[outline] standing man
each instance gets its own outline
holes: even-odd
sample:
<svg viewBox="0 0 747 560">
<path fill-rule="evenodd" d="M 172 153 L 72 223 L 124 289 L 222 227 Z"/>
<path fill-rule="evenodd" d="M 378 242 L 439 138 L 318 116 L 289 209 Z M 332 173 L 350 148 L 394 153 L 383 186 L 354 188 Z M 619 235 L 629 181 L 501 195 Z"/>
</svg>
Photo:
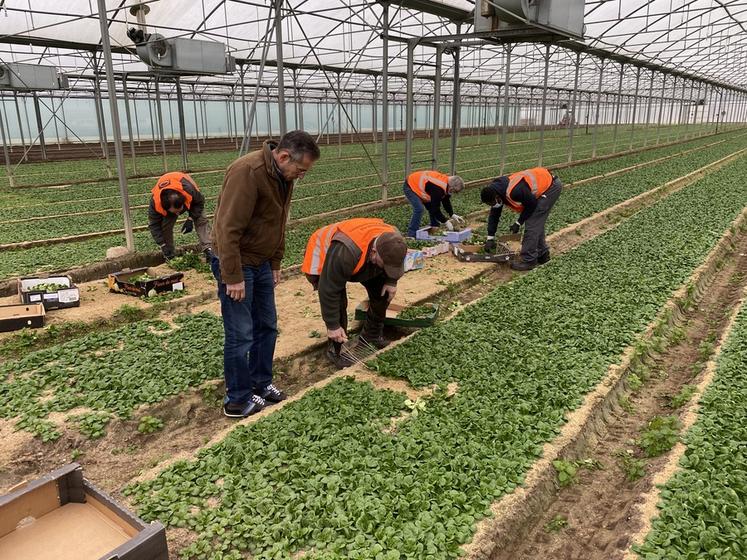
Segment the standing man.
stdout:
<svg viewBox="0 0 747 560">
<path fill-rule="evenodd" d="M 451 232 L 458 225 L 467 223 L 462 217 L 454 213 L 451 201 L 451 195 L 456 194 L 464 189 L 464 182 L 460 176 L 449 176 L 434 170 L 414 171 L 408 176 L 403 185 L 404 194 L 413 209 L 413 214 L 407 230 L 407 236 L 414 238 L 418 229 L 419 229 L 424 208 L 428 210 L 431 227 L 445 226 Z M 441 212 L 441 205 L 446 212 L 448 218 Z"/>
<path fill-rule="evenodd" d="M 346 283 L 359 282 L 365 287 L 368 294 L 369 304 L 366 321 L 359 337 L 359 343 L 366 344 L 379 348 L 385 347 L 388 343 L 383 336 L 384 317 L 389 304 L 396 294 L 398 280 L 404 273 L 404 259 L 408 249 L 404 239 L 397 229 L 380 219 L 358 218 L 343 221 L 320 228 L 310 236 L 306 249 L 302 269 L 309 281 L 318 292 L 323 319 L 327 328 L 328 346 L 326 357 L 339 368 L 344 368 L 354 363 L 350 358 L 340 354 L 341 345 L 347 341 L 347 302 Z"/>
<path fill-rule="evenodd" d="M 224 372 L 226 388 L 223 410 L 227 417 L 242 418 L 260 411 L 267 405 L 284 400 L 287 396 L 272 383 L 272 366 L 277 333 L 277 320 L 273 288 L 280 280 L 280 269 L 285 247 L 285 229 L 295 180 L 303 177 L 320 157 L 320 151 L 312 137 L 304 131 L 293 131 L 284 135 L 279 142 L 265 141 L 261 149 L 250 153 L 233 162 L 227 170 L 217 204 L 214 221 L 212 270 L 217 282 L 225 333 L 224 354 Z"/>
<path fill-rule="evenodd" d="M 154 240 L 161 250 L 167 261 L 175 256 L 173 229 L 179 215 L 188 212 L 189 217 L 180 228 L 182 233 L 190 233 L 196 227 L 201 249 L 209 256 L 211 247 L 209 222 L 205 215 L 205 200 L 198 188 L 196 183 L 188 174 L 180 172 L 170 172 L 161 176 L 151 191 L 152 195 L 148 209 L 149 230 Z"/>
<path fill-rule="evenodd" d="M 511 269 L 525 271 L 533 269 L 537 264 L 545 264 L 551 258 L 545 237 L 545 226 L 548 215 L 562 192 L 562 182 L 546 168 L 538 167 L 518 172 L 511 175 L 498 177 L 481 191 L 481 201 L 491 207 L 487 228 L 487 240 L 484 247 L 486 251 L 494 251 L 496 244 L 494 238 L 504 205 L 520 215 L 509 228 L 512 233 L 518 233 L 523 224 L 525 227 L 521 250 L 521 261 L 511 263 Z"/>
</svg>

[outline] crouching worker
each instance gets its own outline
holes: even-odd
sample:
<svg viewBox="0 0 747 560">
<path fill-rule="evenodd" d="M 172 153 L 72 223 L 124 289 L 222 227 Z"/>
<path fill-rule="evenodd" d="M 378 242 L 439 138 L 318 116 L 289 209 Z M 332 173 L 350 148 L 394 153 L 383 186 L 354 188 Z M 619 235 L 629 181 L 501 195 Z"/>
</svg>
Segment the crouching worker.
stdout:
<svg viewBox="0 0 747 560">
<path fill-rule="evenodd" d="M 170 172 L 161 176 L 153 188 L 148 213 L 150 233 L 156 243 L 160 248 L 165 258 L 169 260 L 175 256 L 175 251 L 173 230 L 178 217 L 187 211 L 189 217 L 180 228 L 182 233 L 189 233 L 196 228 L 200 244 L 200 248 L 209 260 L 211 251 L 210 230 L 209 222 L 205 214 L 205 198 L 200 192 L 195 182 L 188 174 L 180 172 Z"/>
<path fill-rule="evenodd" d="M 359 343 L 381 348 L 388 344 L 383 335 L 384 318 L 389 304 L 396 294 L 398 280 L 404 273 L 404 260 L 407 248 L 403 237 L 396 228 L 385 223 L 380 219 L 356 218 L 322 227 L 312 234 L 307 244 L 302 270 L 319 295 L 322 317 L 326 325 L 328 341 L 327 358 L 340 368 L 352 365 L 353 360 L 340 353 L 341 345 L 347 341 L 347 303 L 346 283 L 359 281 L 367 290 L 369 301 L 367 317 L 359 337 Z"/>
<path fill-rule="evenodd" d="M 550 259 L 550 255 L 545 236 L 545 226 L 549 213 L 558 199 L 562 190 L 562 182 L 547 169 L 539 167 L 496 178 L 491 184 L 481 190 L 481 201 L 491 207 L 487 227 L 487 240 L 484 247 L 487 252 L 495 249 L 495 235 L 504 205 L 520 215 L 509 229 L 513 234 L 518 233 L 523 224 L 525 229 L 522 241 L 520 261 L 511 263 L 511 268 L 524 271 L 533 269 L 536 265 L 545 263 Z"/>
<path fill-rule="evenodd" d="M 451 201 L 451 195 L 456 194 L 464 189 L 464 182 L 460 176 L 449 176 L 433 170 L 413 172 L 408 176 L 403 186 L 404 195 L 412 207 L 413 213 L 407 231 L 407 236 L 414 238 L 420 226 L 424 209 L 428 210 L 431 227 L 445 226 L 448 230 L 453 231 L 457 226 L 466 224 L 466 220 L 454 213 Z M 441 210 L 442 205 L 449 218 L 445 216 Z"/>
</svg>

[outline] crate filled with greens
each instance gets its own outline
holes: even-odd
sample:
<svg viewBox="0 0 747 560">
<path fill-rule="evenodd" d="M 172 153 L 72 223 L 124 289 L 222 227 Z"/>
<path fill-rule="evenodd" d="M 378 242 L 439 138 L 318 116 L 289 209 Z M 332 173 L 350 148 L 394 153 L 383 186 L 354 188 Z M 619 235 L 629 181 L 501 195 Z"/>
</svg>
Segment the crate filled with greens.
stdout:
<svg viewBox="0 0 747 560">
<path fill-rule="evenodd" d="M 18 291 L 20 302 L 24 304 L 35 303 L 42 303 L 46 310 L 76 307 L 80 305 L 80 290 L 73 282 L 70 276 L 61 275 L 59 276 L 45 276 L 23 277 L 18 280 Z"/>
<path fill-rule="evenodd" d="M 167 292 L 184 290 L 183 273 L 179 272 L 167 274 L 161 274 L 154 268 L 125 269 L 108 275 L 107 281 L 110 291 L 141 297 L 148 297 Z"/>
</svg>

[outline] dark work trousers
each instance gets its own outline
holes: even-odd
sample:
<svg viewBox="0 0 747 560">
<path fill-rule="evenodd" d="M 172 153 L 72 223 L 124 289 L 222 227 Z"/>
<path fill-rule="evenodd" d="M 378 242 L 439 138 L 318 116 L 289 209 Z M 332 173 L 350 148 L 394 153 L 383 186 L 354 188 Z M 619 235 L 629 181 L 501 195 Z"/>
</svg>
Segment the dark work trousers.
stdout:
<svg viewBox="0 0 747 560">
<path fill-rule="evenodd" d="M 562 188 L 562 182 L 556 177 L 551 186 L 539 199 L 535 210 L 532 214 L 526 221 L 524 225 L 525 229 L 522 242 L 521 253 L 521 259 L 526 262 L 531 263 L 535 263 L 539 257 L 547 253 L 549 249 L 546 243 L 545 229 L 545 225 L 550 212 L 561 194 Z"/>
<path fill-rule="evenodd" d="M 360 283 L 365 287 L 369 300 L 369 308 L 365 322 L 361 333 L 367 338 L 376 338 L 382 336 L 386 311 L 389 305 L 389 301 L 386 295 L 381 295 L 385 282 L 385 276 L 383 273 Z M 347 332 L 348 322 L 348 317 L 347 308 L 348 302 L 346 290 L 340 294 L 340 309 L 339 322 L 341 327 Z M 319 276 L 315 276 L 307 275 L 307 278 L 316 291 L 318 288 Z"/>
</svg>

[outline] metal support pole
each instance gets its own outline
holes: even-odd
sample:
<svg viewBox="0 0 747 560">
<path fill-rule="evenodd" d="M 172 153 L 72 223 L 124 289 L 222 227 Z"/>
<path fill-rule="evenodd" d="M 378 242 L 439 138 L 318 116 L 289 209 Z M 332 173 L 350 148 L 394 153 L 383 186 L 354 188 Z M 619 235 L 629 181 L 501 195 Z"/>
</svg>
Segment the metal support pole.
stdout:
<svg viewBox="0 0 747 560">
<path fill-rule="evenodd" d="M 635 128 L 635 122 L 637 114 L 637 110 L 640 78 L 641 69 L 639 66 L 636 71 L 636 83 L 634 96 L 633 100 L 633 104 L 631 120 L 631 130 L 629 146 L 628 150 L 632 150 L 634 140 Z"/>
<path fill-rule="evenodd" d="M 44 134 L 44 129 L 42 121 L 38 97 L 37 93 L 33 91 L 32 96 L 37 127 L 38 131 L 38 135 L 41 152 L 41 156 L 44 161 L 48 160 L 47 159 L 46 144 Z"/>
<path fill-rule="evenodd" d="M 377 105 L 378 81 L 378 76 L 374 76 L 374 89 L 372 93 L 371 107 L 372 113 L 372 139 L 374 146 L 374 153 L 378 155 L 378 140 L 377 136 L 378 132 L 378 109 Z"/>
<path fill-rule="evenodd" d="M 407 48 L 406 92 L 406 119 L 405 142 L 405 177 L 409 176 L 412 170 L 412 153 L 413 131 L 414 111 L 413 102 L 414 104 L 413 83 L 414 79 L 413 75 L 414 71 L 414 50 L 418 40 L 412 39 L 408 41 Z"/>
<path fill-rule="evenodd" d="M 382 155 L 381 176 L 382 182 L 381 197 L 382 201 L 386 202 L 388 198 L 388 176 L 389 172 L 388 151 L 389 111 L 388 86 L 389 50 L 388 34 L 389 32 L 389 2 L 383 2 L 383 9 L 382 24 L 383 28 L 382 41 L 383 44 L 382 63 Z"/>
<path fill-rule="evenodd" d="M 342 98 L 341 79 L 341 75 L 338 71 L 337 76 L 337 92 L 336 96 L 337 102 L 337 112 L 338 144 L 338 156 L 342 156 L 342 128 L 343 124 L 342 117 L 342 105 L 343 101 Z"/>
<path fill-rule="evenodd" d="M 670 108 L 668 119 L 668 123 L 671 127 L 673 118 L 675 102 L 674 96 L 676 95 L 677 80 L 678 76 L 675 74 L 674 78 L 672 90 L 673 93 Z M 669 140 L 670 136 L 671 128 L 667 133 L 667 141 Z"/>
<path fill-rule="evenodd" d="M 153 117 L 153 113 L 149 87 L 147 89 L 147 97 L 146 101 L 148 106 L 149 114 L 150 128 L 152 139 L 152 149 L 154 155 L 157 153 L 156 148 L 156 132 Z"/>
<path fill-rule="evenodd" d="M 596 158 L 597 148 L 597 143 L 599 123 L 603 80 L 603 74 L 605 62 L 604 60 L 600 60 L 600 69 L 598 85 L 596 106 L 594 126 L 592 137 L 592 158 Z"/>
<path fill-rule="evenodd" d="M 441 115 L 440 111 L 441 107 L 441 89 L 442 67 L 443 47 L 439 45 L 436 49 L 436 58 L 434 84 L 434 95 L 432 139 L 432 169 L 438 169 L 438 160 L 439 142 Z"/>
<path fill-rule="evenodd" d="M 55 103 L 55 99 L 53 95 L 50 95 L 50 102 L 51 110 L 53 118 L 52 118 L 55 131 L 56 145 L 57 143 L 58 150 L 61 150 L 60 141 L 59 131 L 57 123 L 58 119 L 56 115 Z M 61 109 L 62 104 L 61 102 L 60 107 Z"/>
<path fill-rule="evenodd" d="M 129 98 L 127 88 L 127 76 L 125 72 L 122 77 L 123 99 L 125 108 L 127 129 L 132 161 L 133 175 L 137 175 L 136 164 L 136 158 L 133 134 L 130 108 L 129 103 Z"/>
<path fill-rule="evenodd" d="M 505 44 L 506 54 L 506 72 L 505 76 L 504 105 L 500 145 L 500 170 L 499 175 L 504 175 L 506 160 L 508 124 L 509 114 L 510 84 L 511 58 L 512 51 L 514 47 L 510 44 Z"/>
<path fill-rule="evenodd" d="M 186 131 L 184 109 L 182 91 L 180 80 L 178 76 L 175 78 L 176 82 L 177 108 L 178 112 L 178 121 L 180 141 L 180 147 L 182 163 L 182 171 L 185 172 L 189 169 L 188 162 Z"/>
<path fill-rule="evenodd" d="M 109 158 L 108 141 L 105 124 L 98 73 L 98 65 L 96 61 L 95 54 L 94 57 L 94 98 L 99 136 L 102 153 L 106 160 L 107 164 L 107 168 L 109 168 Z"/>
<path fill-rule="evenodd" d="M 666 93 L 666 83 L 667 75 L 663 73 L 662 89 L 662 93 L 660 101 L 660 106 L 658 114 L 657 127 L 656 142 L 657 146 L 660 142 L 661 128 L 664 110 L 664 104 Z"/>
<path fill-rule="evenodd" d="M 247 118 L 246 110 L 245 89 L 244 76 L 245 78 L 246 69 L 242 64 L 240 72 L 240 78 L 241 86 L 240 91 L 241 97 L 242 119 L 245 140 L 242 140 L 242 146 L 244 141 L 245 142 L 249 143 L 249 138 L 251 134 L 251 123 L 248 123 Z M 249 129 L 248 134 L 246 130 L 247 126 Z"/>
<path fill-rule="evenodd" d="M 17 92 L 14 91 L 13 93 L 16 112 L 19 129 L 23 151 L 23 161 L 27 161 L 28 159 L 27 157 L 26 144 L 23 131 L 23 126 L 21 116 L 20 108 L 18 102 L 18 97 Z"/>
<path fill-rule="evenodd" d="M 461 112 L 460 81 L 460 46 L 453 47 L 454 64 L 452 111 L 452 121 L 450 156 L 450 175 L 456 175 L 457 157 L 457 149 L 460 130 Z M 461 31 L 461 24 L 457 24 L 457 36 Z"/>
<path fill-rule="evenodd" d="M 194 120 L 195 128 L 195 132 L 196 144 L 197 152 L 200 153 L 200 129 L 198 123 L 198 106 L 195 85 L 192 86 L 193 104 Z M 243 82 L 242 85 L 243 88 Z"/>
<path fill-rule="evenodd" d="M 100 25 L 103 56 L 106 72 L 110 111 L 112 122 L 115 154 L 123 212 L 125 235 L 127 248 L 131 251 L 135 249 L 130 210 L 130 206 L 121 135 L 113 68 L 108 30 L 108 19 L 106 15 L 106 0 L 97 0 Z"/>
<path fill-rule="evenodd" d="M 616 153 L 617 141 L 617 135 L 619 122 L 620 118 L 622 99 L 622 88 L 624 76 L 625 63 L 621 63 L 620 70 L 620 76 L 617 94 L 616 99 L 616 103 L 614 120 L 613 133 L 613 142 L 612 153 Z"/>
<path fill-rule="evenodd" d="M 542 166 L 543 162 L 544 140 L 545 132 L 546 110 L 549 72 L 550 52 L 550 44 L 547 44 L 545 51 L 544 62 L 545 62 L 543 79 L 542 102 L 540 124 L 540 134 L 538 152 L 538 166 Z"/>
<path fill-rule="evenodd" d="M 581 53 L 579 52 L 576 57 L 574 79 L 574 87 L 572 95 L 570 110 L 569 136 L 568 141 L 568 153 L 567 162 L 571 164 L 573 157 L 573 147 L 574 131 L 577 109 L 576 105 L 577 101 L 580 67 L 581 57 Z"/>
<path fill-rule="evenodd" d="M 644 138 L 643 147 L 645 147 L 648 143 L 648 136 L 651 113 L 653 101 L 653 92 L 654 76 L 654 72 L 655 71 L 651 70 L 650 82 L 649 89 L 645 122 Z"/>
<path fill-rule="evenodd" d="M 8 148 L 8 140 L 6 137 L 6 133 L 5 124 L 3 120 L 2 112 L 0 112 L 0 132 L 2 135 L 2 140 L 4 157 L 6 168 L 6 172 L 8 179 L 10 189 L 15 187 L 15 179 L 13 175 L 13 167 L 11 163 Z M 4 103 L 4 101 L 0 101 L 0 102 Z"/>
<path fill-rule="evenodd" d="M 287 132 L 286 113 L 286 109 L 284 91 L 283 49 L 282 22 L 282 14 L 283 0 L 275 0 L 275 31 L 278 92 L 279 123 L 280 129 L 279 133 L 281 137 Z"/>
<path fill-rule="evenodd" d="M 155 81 L 156 107 L 157 118 L 163 162 L 164 172 L 168 172 L 168 165 L 166 152 L 165 139 L 163 124 L 163 120 L 159 82 L 158 76 Z M 102 1 L 104 0 L 97 0 Z"/>
</svg>

